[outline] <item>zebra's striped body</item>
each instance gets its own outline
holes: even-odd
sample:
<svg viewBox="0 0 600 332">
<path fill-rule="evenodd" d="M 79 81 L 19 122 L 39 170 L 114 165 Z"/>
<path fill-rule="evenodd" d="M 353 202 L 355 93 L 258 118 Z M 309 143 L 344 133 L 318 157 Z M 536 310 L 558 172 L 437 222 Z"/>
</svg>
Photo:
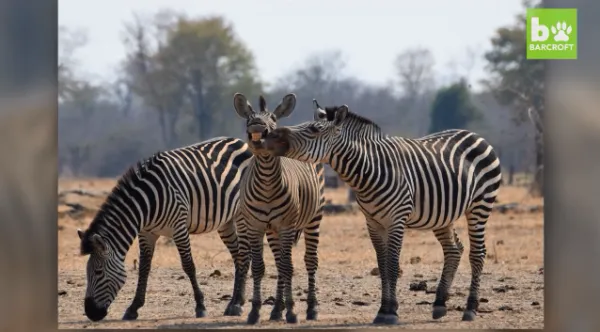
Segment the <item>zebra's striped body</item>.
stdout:
<svg viewBox="0 0 600 332">
<path fill-rule="evenodd" d="M 326 161 L 354 191 L 359 205 L 367 221 L 367 227 L 376 253 L 382 281 L 382 300 L 380 309 L 374 323 L 379 324 L 393 324 L 397 322 L 397 311 L 396 286 L 398 275 L 399 257 L 405 229 L 432 230 L 442 246 L 444 254 L 444 265 L 434 304 L 433 317 L 440 318 L 446 314 L 445 302 L 463 251 L 463 246 L 454 230 L 454 221 L 465 214 L 467 219 L 470 244 L 470 261 L 472 269 L 472 281 L 463 320 L 472 320 L 477 309 L 479 283 L 486 253 L 484 235 L 486 223 L 491 213 L 501 181 L 500 163 L 492 147 L 482 138 L 476 134 L 465 130 L 449 130 L 414 139 L 388 136 L 375 124 L 369 120 L 349 112 L 347 106 L 333 107 L 322 110 L 315 101 L 316 110 L 315 121 L 294 126 L 278 128 L 268 136 L 266 146 L 276 154 L 308 162 Z"/>
<path fill-rule="evenodd" d="M 255 156 L 240 183 L 240 223 L 238 227 L 240 238 L 240 257 L 246 257 L 249 248 L 252 256 L 252 273 L 254 281 L 252 308 L 248 318 L 248 323 L 253 324 L 258 322 L 261 304 L 261 284 L 265 269 L 263 259 L 263 239 L 265 234 L 274 256 L 278 272 L 276 298 L 270 320 L 280 320 L 285 305 L 286 311 L 286 321 L 294 324 L 297 320 L 296 315 L 293 311 L 292 277 L 293 271 L 291 251 L 303 232 L 306 246 L 305 263 L 308 275 L 307 319 L 312 320 L 317 317 L 316 280 L 316 273 L 318 266 L 317 250 L 319 238 L 319 230 L 324 202 L 324 168 L 322 164 L 310 164 L 272 155 L 262 148 L 263 138 L 276 127 L 276 120 L 292 113 L 295 103 L 295 96 L 291 94 L 284 97 L 283 102 L 272 113 L 267 110 L 264 98 L 260 96 L 260 111 L 255 113 L 243 94 L 235 94 L 234 105 L 238 114 L 247 120 L 248 143 Z"/>
<path fill-rule="evenodd" d="M 197 282 L 190 244 L 189 234 L 201 234 L 216 230 L 232 255 L 236 269 L 236 279 L 232 298 L 224 315 L 240 315 L 244 299 L 244 285 L 238 284 L 244 279 L 237 276 L 241 271 L 238 253 L 238 240 L 234 219 L 239 203 L 239 180 L 253 157 L 243 139 L 219 137 L 189 146 L 158 153 L 130 168 L 120 179 L 85 232 L 77 230 L 81 241 L 81 255 L 90 255 L 87 265 L 87 286 L 85 302 L 85 312 L 89 319 L 96 321 L 104 318 L 110 305 L 123 285 L 126 277 L 124 259 L 134 240 L 138 235 L 140 252 L 138 282 L 135 297 L 122 319 L 137 319 L 139 309 L 144 305 L 146 288 L 156 241 L 161 235 L 173 238 L 181 258 L 183 268 L 192 283 L 196 305 L 196 317 L 206 316 L 203 295 Z"/>
</svg>

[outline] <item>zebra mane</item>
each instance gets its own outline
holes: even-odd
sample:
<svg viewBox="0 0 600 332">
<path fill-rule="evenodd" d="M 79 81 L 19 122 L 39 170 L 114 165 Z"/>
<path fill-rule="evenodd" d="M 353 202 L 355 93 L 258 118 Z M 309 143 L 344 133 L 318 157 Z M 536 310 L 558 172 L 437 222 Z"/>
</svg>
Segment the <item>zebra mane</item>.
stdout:
<svg viewBox="0 0 600 332">
<path fill-rule="evenodd" d="M 381 127 L 372 120 L 365 117 L 361 115 L 348 111 L 346 118 L 353 122 L 357 124 L 369 126 L 373 126 L 376 130 L 381 131 Z M 340 106 L 329 106 L 324 109 L 326 113 L 328 121 L 333 121 L 335 117 L 335 113 Z"/>
<path fill-rule="evenodd" d="M 135 183 L 143 178 L 144 173 L 148 170 L 148 166 L 155 162 L 162 152 L 158 152 L 147 158 L 140 160 L 133 165 L 129 167 L 119 179 L 105 200 L 100 207 L 85 233 L 86 235 L 81 244 L 81 254 L 88 254 L 92 252 L 92 248 L 91 244 L 88 240 L 89 235 L 98 233 L 99 230 L 102 229 L 105 223 L 109 219 L 109 211 L 111 207 L 117 201 L 117 197 L 119 197 L 130 188 L 135 185 Z"/>
</svg>

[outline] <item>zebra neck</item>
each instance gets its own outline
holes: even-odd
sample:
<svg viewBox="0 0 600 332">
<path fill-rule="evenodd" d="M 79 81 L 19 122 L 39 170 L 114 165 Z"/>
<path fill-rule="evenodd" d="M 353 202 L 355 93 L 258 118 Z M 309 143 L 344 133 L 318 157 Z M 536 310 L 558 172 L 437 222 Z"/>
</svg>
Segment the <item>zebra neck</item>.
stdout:
<svg viewBox="0 0 600 332">
<path fill-rule="evenodd" d="M 260 155 L 256 155 L 254 160 L 255 166 L 255 170 L 254 175 L 256 179 L 260 182 L 262 187 L 274 187 L 282 183 L 282 178 L 281 157 L 267 156 Z"/>
<path fill-rule="evenodd" d="M 138 234 L 137 228 L 134 234 L 132 234 L 128 231 L 122 231 L 122 229 L 119 225 L 115 226 L 103 225 L 106 227 L 101 227 L 98 232 L 111 248 L 117 258 L 124 260 L 126 255 L 133 243 L 135 238 Z"/>
<path fill-rule="evenodd" d="M 109 200 L 108 204 L 102 207 L 95 219 L 92 227 L 107 241 L 113 250 L 116 256 L 124 259 L 135 238 L 138 236 L 141 225 L 138 212 L 133 203 L 124 201 L 122 197 L 121 199 Z"/>
<path fill-rule="evenodd" d="M 368 180 L 365 184 L 364 179 L 369 177 L 373 170 L 376 164 L 375 155 L 365 152 L 370 149 L 359 141 L 348 141 L 347 143 L 336 148 L 331 157 L 329 163 L 332 168 L 345 183 L 354 191 L 357 196 L 361 196 L 361 193 L 369 191 Z"/>
</svg>

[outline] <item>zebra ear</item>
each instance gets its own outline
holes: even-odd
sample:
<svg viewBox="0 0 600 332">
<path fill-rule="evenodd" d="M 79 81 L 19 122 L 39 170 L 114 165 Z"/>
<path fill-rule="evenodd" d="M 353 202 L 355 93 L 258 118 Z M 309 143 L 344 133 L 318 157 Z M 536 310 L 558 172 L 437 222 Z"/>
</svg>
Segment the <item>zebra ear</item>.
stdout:
<svg viewBox="0 0 600 332">
<path fill-rule="evenodd" d="M 348 113 L 348 106 L 344 104 L 345 105 L 339 106 L 336 110 L 334 120 L 334 124 L 335 126 L 339 126 L 342 124 Z"/>
<path fill-rule="evenodd" d="M 313 119 L 314 121 L 318 121 L 326 119 L 326 113 L 321 107 L 318 103 L 316 99 L 313 99 L 313 106 L 314 110 Z"/>
<path fill-rule="evenodd" d="M 79 238 L 81 239 L 79 240 L 83 240 L 84 234 L 84 233 L 81 229 L 77 229 L 77 233 Z"/>
<path fill-rule="evenodd" d="M 100 235 L 96 234 L 93 234 L 90 239 L 92 245 L 94 250 L 95 251 L 100 254 L 104 254 L 108 251 L 107 246 L 105 242 Z"/>
<path fill-rule="evenodd" d="M 284 118 L 289 116 L 293 111 L 296 105 L 296 98 L 295 94 L 291 93 L 290 93 L 283 97 L 282 101 L 275 109 L 273 113 L 274 113 L 278 120 L 279 119 Z"/>
<path fill-rule="evenodd" d="M 245 96 L 243 94 L 239 93 L 235 93 L 234 98 L 234 107 L 236 111 L 239 116 L 245 119 L 248 119 L 250 115 L 251 115 L 255 112 Z"/>
</svg>

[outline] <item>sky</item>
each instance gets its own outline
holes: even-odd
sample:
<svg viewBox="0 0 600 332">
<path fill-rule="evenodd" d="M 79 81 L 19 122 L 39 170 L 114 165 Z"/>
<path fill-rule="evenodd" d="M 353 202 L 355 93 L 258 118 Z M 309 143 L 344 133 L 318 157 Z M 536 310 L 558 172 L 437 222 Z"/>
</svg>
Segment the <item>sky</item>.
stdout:
<svg viewBox="0 0 600 332">
<path fill-rule="evenodd" d="M 340 50 L 347 62 L 346 72 L 366 83 L 385 84 L 395 78 L 394 59 L 402 51 L 415 47 L 425 47 L 432 51 L 441 81 L 456 72 L 467 75 L 474 89 L 478 89 L 477 81 L 486 76 L 484 52 L 490 49 L 490 39 L 498 27 L 512 24 L 517 14 L 523 11 L 520 0 L 281 0 L 105 0 L 99 1 L 59 0 L 59 25 L 72 29 L 81 29 L 87 33 L 88 43 L 74 54 L 78 62 L 78 70 L 95 81 L 111 81 L 118 75 L 117 66 L 124 59 L 125 49 L 122 40 L 123 25 L 132 19 L 134 14 L 151 15 L 161 9 L 169 9 L 183 12 L 192 17 L 219 14 L 231 22 L 238 36 L 253 53 L 261 78 L 268 83 L 273 83 L 288 72 L 301 65 L 308 56 L 323 51 Z"/>
</svg>

